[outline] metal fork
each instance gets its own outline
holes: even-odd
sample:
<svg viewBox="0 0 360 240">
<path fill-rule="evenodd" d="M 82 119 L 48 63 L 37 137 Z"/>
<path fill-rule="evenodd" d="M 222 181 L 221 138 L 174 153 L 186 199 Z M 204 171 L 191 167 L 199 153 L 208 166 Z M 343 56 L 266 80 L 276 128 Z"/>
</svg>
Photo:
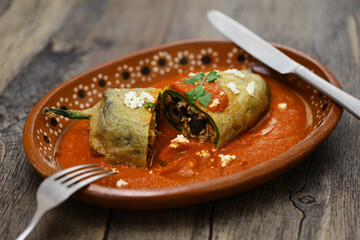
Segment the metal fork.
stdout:
<svg viewBox="0 0 360 240">
<path fill-rule="evenodd" d="M 117 173 L 103 167 L 99 167 L 101 164 L 87 164 L 85 165 L 81 165 L 65 169 L 54 174 L 44 180 L 40 185 L 37 192 L 37 208 L 35 213 L 26 229 L 19 236 L 16 240 L 21 240 L 26 238 L 36 225 L 44 214 L 49 210 L 57 206 L 63 202 L 67 199 L 74 193 L 81 188 L 91 183 L 92 182 L 102 178 Z"/>
</svg>

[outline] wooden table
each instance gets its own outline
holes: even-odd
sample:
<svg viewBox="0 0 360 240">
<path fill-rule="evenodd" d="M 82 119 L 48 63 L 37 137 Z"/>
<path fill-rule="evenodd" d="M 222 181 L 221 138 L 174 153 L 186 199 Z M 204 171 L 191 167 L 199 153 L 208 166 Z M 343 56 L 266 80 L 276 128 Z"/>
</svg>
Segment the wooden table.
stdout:
<svg viewBox="0 0 360 240">
<path fill-rule="evenodd" d="M 170 1 L 162 0 L 113 1 L 93 0 L 89 1 L 1 0 L 0 5 L 0 214 L 0 239 L 13 239 L 25 228 L 36 207 L 36 191 L 42 179 L 27 160 L 22 147 L 22 129 L 28 114 L 37 101 L 53 88 L 71 77 L 101 63 L 141 49 L 173 41 L 196 38 L 221 38 L 220 34 L 208 23 L 204 14 L 210 9 L 217 9 L 233 17 L 269 41 L 277 42 L 297 48 L 319 59 L 333 71 L 345 90 L 360 99 L 360 43 L 359 38 L 360 4 L 359 0 L 321 0 L 257 1 L 239 0 L 235 1 L 203 0 Z M 360 239 L 360 121 L 345 112 L 337 127 L 320 148 L 293 170 L 258 188 L 223 199 L 187 207 L 157 211 L 125 211 L 101 208 L 72 199 L 48 213 L 32 233 L 28 239 L 343 239 Z"/>
</svg>

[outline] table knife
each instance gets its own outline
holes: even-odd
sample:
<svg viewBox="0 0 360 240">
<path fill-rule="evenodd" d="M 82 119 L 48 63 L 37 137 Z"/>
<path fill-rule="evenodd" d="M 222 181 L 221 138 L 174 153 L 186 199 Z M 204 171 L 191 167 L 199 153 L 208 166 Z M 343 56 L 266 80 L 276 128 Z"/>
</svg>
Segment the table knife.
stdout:
<svg viewBox="0 0 360 240">
<path fill-rule="evenodd" d="M 248 29 L 233 19 L 222 13 L 216 10 L 207 11 L 207 17 L 214 27 L 233 42 L 251 55 L 271 68 L 282 74 L 287 74 L 291 73 L 300 77 L 315 88 L 330 98 L 339 105 L 359 119 L 360 119 L 360 100 L 343 91 L 317 75 L 305 67 L 290 58 Z"/>
</svg>

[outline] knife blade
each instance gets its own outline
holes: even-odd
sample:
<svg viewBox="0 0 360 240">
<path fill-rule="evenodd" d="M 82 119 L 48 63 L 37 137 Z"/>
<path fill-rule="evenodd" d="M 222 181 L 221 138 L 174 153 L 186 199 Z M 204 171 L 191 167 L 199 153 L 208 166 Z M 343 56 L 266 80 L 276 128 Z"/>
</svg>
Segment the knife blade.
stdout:
<svg viewBox="0 0 360 240">
<path fill-rule="evenodd" d="M 251 31 L 233 19 L 216 10 L 207 11 L 207 18 L 215 28 L 241 48 L 271 68 L 282 74 L 292 73 L 300 77 L 321 92 L 329 97 L 335 102 L 359 119 L 360 119 L 360 100 L 343 91 L 317 75 L 305 67 L 291 59 L 280 51 Z"/>
</svg>

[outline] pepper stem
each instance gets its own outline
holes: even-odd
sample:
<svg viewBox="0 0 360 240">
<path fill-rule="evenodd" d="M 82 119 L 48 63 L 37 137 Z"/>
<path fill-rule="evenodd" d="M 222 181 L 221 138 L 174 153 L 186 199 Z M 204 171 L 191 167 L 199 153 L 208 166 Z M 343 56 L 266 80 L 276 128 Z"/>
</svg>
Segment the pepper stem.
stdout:
<svg viewBox="0 0 360 240">
<path fill-rule="evenodd" d="M 43 110 L 43 114 L 48 116 L 49 117 L 53 117 L 55 113 L 71 119 L 90 119 L 91 116 L 87 110 L 82 111 L 72 110 L 67 110 L 50 108 L 46 108 Z"/>
</svg>

